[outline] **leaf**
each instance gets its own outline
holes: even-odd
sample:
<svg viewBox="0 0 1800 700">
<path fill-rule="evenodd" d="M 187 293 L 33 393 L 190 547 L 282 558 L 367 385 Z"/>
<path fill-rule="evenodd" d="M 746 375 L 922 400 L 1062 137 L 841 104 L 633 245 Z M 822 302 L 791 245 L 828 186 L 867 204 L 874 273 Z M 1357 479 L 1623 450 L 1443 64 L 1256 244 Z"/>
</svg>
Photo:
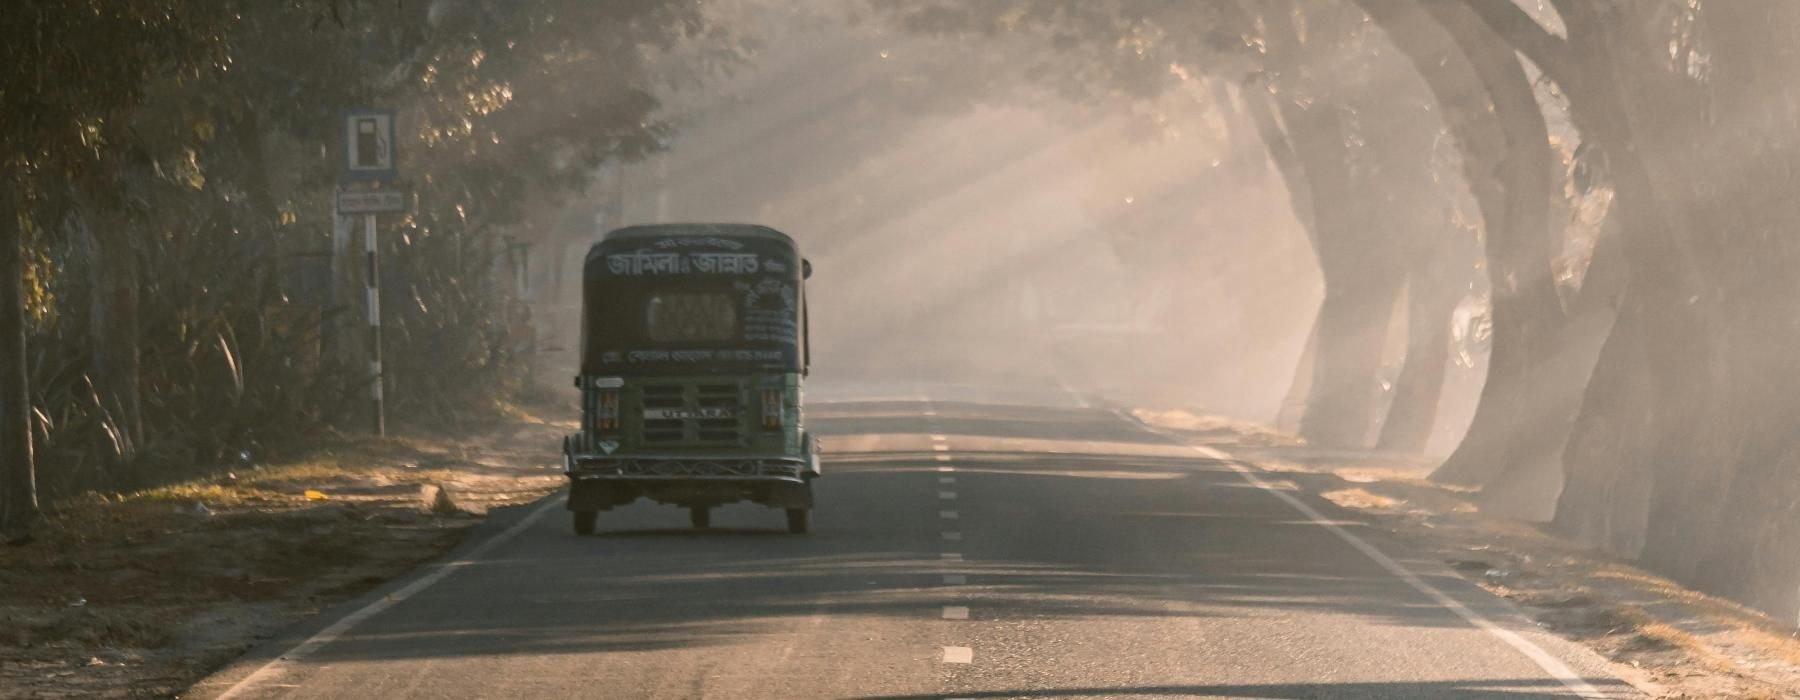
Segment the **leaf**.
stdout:
<svg viewBox="0 0 1800 700">
<path fill-rule="evenodd" d="M 227 340 L 225 333 L 232 329 L 228 325 L 215 335 L 218 347 L 223 354 L 233 383 L 233 395 L 236 400 L 241 401 L 244 393 L 244 380 L 243 373 L 236 356 L 232 349 L 232 343 Z"/>
<path fill-rule="evenodd" d="M 310 501 L 318 501 L 325 500 L 329 497 L 322 492 L 309 489 L 304 491 L 304 497 Z"/>
</svg>

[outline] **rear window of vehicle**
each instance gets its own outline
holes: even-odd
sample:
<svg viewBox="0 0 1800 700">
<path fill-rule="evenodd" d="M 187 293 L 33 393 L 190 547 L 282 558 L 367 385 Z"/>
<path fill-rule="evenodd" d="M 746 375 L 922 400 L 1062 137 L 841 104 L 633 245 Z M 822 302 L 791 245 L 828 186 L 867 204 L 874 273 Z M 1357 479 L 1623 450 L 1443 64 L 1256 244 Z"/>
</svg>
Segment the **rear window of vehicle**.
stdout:
<svg viewBox="0 0 1800 700">
<path fill-rule="evenodd" d="M 652 342 L 663 343 L 717 342 L 736 340 L 739 335 L 739 316 L 735 297 L 729 294 L 714 292 L 663 292 L 650 295 L 647 304 L 647 335 Z"/>
</svg>

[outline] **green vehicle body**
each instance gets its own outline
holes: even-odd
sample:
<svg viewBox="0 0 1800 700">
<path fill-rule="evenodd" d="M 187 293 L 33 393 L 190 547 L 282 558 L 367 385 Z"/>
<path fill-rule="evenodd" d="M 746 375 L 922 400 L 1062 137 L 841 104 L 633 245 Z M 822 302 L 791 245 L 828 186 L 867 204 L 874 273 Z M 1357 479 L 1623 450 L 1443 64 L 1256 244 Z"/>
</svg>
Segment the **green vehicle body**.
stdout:
<svg viewBox="0 0 1800 700">
<path fill-rule="evenodd" d="M 764 227 L 744 225 L 661 225 L 632 227 L 611 232 L 591 249 L 584 272 L 582 368 L 574 383 L 581 393 L 582 428 L 564 440 L 565 472 L 572 483 L 568 503 L 577 533 L 593 533 L 598 513 L 643 499 L 688 508 L 693 526 L 708 527 L 713 507 L 746 500 L 786 511 L 789 531 L 804 532 L 809 528 L 813 480 L 821 474 L 816 440 L 806 431 L 802 406 L 807 357 L 804 281 L 811 268 L 786 235 Z"/>
</svg>

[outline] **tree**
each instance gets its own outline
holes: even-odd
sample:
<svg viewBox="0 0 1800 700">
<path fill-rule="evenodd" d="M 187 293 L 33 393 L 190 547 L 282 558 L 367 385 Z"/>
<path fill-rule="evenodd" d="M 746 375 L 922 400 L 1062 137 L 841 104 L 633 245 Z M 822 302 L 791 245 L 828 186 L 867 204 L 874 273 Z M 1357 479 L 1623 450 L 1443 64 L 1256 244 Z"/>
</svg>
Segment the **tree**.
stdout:
<svg viewBox="0 0 1800 700">
<path fill-rule="evenodd" d="M 8 340 L 0 381 L 6 481 L 0 481 L 0 518 L 15 526 L 31 519 L 31 450 L 53 478 L 38 484 L 54 495 L 89 488 L 126 488 L 158 481 L 161 465 L 211 462 L 294 437 L 334 418 L 361 383 L 361 368 L 335 367 L 317 352 L 324 327 L 357 311 L 350 303 L 323 304 L 309 288 L 307 262 L 328 245 L 334 161 L 328 152 L 340 109 L 374 104 L 400 107 L 418 209 L 383 238 L 409 304 L 391 305 L 392 342 L 403 350 L 391 369 L 418 408 L 451 415 L 518 381 L 516 302 L 491 273 L 500 237 L 528 231 L 533 204 L 549 209 L 581 188 L 596 166 L 655 150 L 667 132 L 648 89 L 647 50 L 707 31 L 696 3 L 444 0 L 425 3 L 375 3 L 339 0 L 185 2 L 142 0 L 102 8 L 38 1 L 0 16 L 0 94 L 0 193 L 6 194 L 0 233 L 32 260 L 32 315 L 18 324 L 0 322 Z M 0 295 L 15 300 L 21 262 L 0 277 Z M 442 372 L 462 372 L 465 382 L 430 381 Z M 24 336 L 30 346 L 15 354 L 11 338 Z"/>
<path fill-rule="evenodd" d="M 28 374 L 25 360 L 26 298 L 24 282 L 24 237 L 10 183 L 0 183 L 0 226 L 5 232 L 0 241 L 0 345 L 0 438 L 0 537 L 19 538 L 37 517 L 38 505 L 30 420 Z"/>
<path fill-rule="evenodd" d="M 1171 66 L 1244 86 L 1245 108 L 1294 198 L 1296 214 L 1310 233 L 1326 289 L 1305 369 L 1307 406 L 1300 433 L 1316 445 L 1359 447 L 1369 444 L 1382 402 L 1376 400 L 1384 341 L 1410 265 L 1423 259 L 1408 252 L 1408 239 L 1422 229 L 1450 230 L 1442 216 L 1455 187 L 1454 178 L 1434 178 L 1430 159 L 1439 126 L 1420 87 L 1383 42 L 1369 40 L 1356 7 L 1319 1 L 1189 6 L 1114 0 L 1110 2 L 1041 1 L 967 6 L 927 3 L 896 12 L 903 26 L 927 33 L 1030 37 L 1055 50 L 1026 57 L 1057 67 L 1027 70 L 1063 94 L 1084 100 L 1145 100 L 1172 88 Z M 1449 309 L 1460 291 L 1419 285 L 1439 297 L 1420 309 Z M 1437 402 L 1428 391 L 1409 391 L 1403 410 Z M 1425 333 L 1439 324 L 1423 318 L 1413 326 Z"/>
<path fill-rule="evenodd" d="M 105 182 L 116 163 L 117 146 L 129 136 L 118 129 L 122 117 L 140 100 L 142 82 L 156 69 L 190 70 L 215 58 L 212 29 L 222 16 L 172 0 L 141 0 L 90 6 L 42 0 L 12 7 L 0 20 L 0 113 L 7 114 L 0 136 L 0 242 L 6 253 L 0 256 L 0 334 L 7 350 L 0 368 L 0 465 L 0 531 L 19 533 L 36 518 L 37 502 L 25 345 L 23 246 L 27 229 L 45 229 L 40 215 L 65 193 L 62 184 L 71 181 Z"/>
</svg>

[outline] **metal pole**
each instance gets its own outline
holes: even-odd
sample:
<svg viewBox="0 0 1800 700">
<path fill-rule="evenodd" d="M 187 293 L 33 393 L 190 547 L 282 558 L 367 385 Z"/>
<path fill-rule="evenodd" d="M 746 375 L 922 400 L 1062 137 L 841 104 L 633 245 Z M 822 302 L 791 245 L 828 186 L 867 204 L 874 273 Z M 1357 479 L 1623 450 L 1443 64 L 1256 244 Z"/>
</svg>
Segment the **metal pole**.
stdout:
<svg viewBox="0 0 1800 700">
<path fill-rule="evenodd" d="M 377 214 L 365 214 L 365 229 L 364 234 L 367 263 L 366 278 L 367 299 L 369 372 L 371 377 L 370 394 L 374 434 L 378 436 L 385 436 L 382 352 L 382 328 L 380 314 L 380 268 L 376 221 Z"/>
</svg>

